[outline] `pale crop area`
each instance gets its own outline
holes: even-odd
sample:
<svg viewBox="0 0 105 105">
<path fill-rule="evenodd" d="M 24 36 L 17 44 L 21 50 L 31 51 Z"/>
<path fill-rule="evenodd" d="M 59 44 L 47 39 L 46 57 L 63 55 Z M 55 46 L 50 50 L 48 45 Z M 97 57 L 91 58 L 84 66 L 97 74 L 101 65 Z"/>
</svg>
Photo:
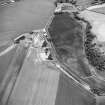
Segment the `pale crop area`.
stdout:
<svg viewBox="0 0 105 105">
<path fill-rule="evenodd" d="M 105 41 L 105 15 L 103 14 L 101 14 L 94 12 L 86 10 L 82 12 L 81 12 L 79 16 L 90 22 L 91 26 L 92 24 L 92 29 L 91 30 L 97 37 L 97 41 L 101 42 Z"/>
</svg>

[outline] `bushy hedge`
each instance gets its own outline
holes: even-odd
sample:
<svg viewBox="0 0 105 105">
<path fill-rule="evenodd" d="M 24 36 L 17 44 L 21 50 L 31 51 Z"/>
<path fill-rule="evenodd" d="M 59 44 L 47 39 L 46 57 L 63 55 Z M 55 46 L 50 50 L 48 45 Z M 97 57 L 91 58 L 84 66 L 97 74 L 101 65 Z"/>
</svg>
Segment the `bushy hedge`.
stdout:
<svg viewBox="0 0 105 105">
<path fill-rule="evenodd" d="M 97 43 L 92 43 L 95 37 L 90 31 L 90 27 L 91 28 L 89 24 L 88 25 L 86 31 L 86 41 L 84 43 L 86 56 L 89 61 L 89 63 L 93 66 L 98 70 L 101 71 L 105 71 L 105 56 L 100 52 L 100 48 L 95 46 L 97 46 Z"/>
</svg>

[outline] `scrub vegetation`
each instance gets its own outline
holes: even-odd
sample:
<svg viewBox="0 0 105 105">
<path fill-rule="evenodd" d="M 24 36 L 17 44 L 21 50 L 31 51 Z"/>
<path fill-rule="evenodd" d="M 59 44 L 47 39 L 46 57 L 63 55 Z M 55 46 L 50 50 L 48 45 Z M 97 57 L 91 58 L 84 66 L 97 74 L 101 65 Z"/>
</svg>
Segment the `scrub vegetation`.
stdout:
<svg viewBox="0 0 105 105">
<path fill-rule="evenodd" d="M 52 40 L 53 43 L 57 52 L 61 59 L 62 58 L 63 60 L 63 57 L 69 58 L 68 57 L 72 56 L 70 52 L 74 51 L 75 49 L 76 51 L 82 49 L 83 42 L 82 39 L 82 34 L 83 34 L 81 30 L 82 30 L 82 28 L 80 24 L 72 17 L 67 13 L 63 13 L 61 14 L 56 14 L 49 28 L 48 29 L 49 32 L 51 36 Z M 74 53 L 73 55 L 75 55 Z"/>
<path fill-rule="evenodd" d="M 88 23 L 88 27 L 86 31 L 86 39 L 84 47 L 85 45 L 85 51 L 88 61 L 89 59 L 90 64 L 92 64 L 97 70 L 101 71 L 105 71 L 105 57 L 103 52 L 100 52 L 103 50 L 101 50 L 102 48 L 101 43 L 99 47 L 97 42 L 95 43 L 92 41 L 95 40 L 95 35 L 93 35 L 90 31 L 91 27 Z"/>
</svg>

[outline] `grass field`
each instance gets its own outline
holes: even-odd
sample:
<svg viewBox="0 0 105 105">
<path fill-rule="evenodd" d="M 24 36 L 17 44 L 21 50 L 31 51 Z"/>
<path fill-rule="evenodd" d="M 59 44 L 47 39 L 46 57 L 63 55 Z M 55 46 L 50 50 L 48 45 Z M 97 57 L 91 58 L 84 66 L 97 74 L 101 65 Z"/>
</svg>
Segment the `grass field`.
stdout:
<svg viewBox="0 0 105 105">
<path fill-rule="evenodd" d="M 46 24 L 48 20 L 53 12 L 55 8 L 54 3 L 53 5 L 54 0 L 42 0 L 44 1 L 40 0 L 23 0 L 21 1 L 10 5 L 4 6 L 0 6 L 0 39 L 7 40 L 18 36 L 22 33 L 28 32 L 34 29 L 37 29 L 44 28 L 44 27 Z"/>
</svg>

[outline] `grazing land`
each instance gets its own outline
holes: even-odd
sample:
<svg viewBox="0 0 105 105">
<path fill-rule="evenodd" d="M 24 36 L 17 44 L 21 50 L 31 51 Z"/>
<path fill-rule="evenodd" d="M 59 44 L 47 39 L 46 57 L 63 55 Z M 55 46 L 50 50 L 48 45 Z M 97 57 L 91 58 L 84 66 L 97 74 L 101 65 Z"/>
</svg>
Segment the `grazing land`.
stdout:
<svg viewBox="0 0 105 105">
<path fill-rule="evenodd" d="M 14 3 L 13 4 L 4 6 L 0 6 L 0 41 L 2 38 L 2 42 L 18 36 L 23 33 L 28 32 L 32 31 L 31 30 L 44 28 L 48 20 L 52 14 L 55 8 L 54 4 L 54 0 L 21 0 L 21 1 Z"/>
</svg>

